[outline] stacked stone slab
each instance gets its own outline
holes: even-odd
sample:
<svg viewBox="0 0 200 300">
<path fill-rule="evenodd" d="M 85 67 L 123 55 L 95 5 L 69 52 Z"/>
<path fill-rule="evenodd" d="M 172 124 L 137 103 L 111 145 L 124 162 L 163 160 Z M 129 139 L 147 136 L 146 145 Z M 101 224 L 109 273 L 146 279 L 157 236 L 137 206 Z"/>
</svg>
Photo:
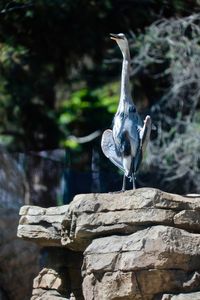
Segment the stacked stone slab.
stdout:
<svg viewBox="0 0 200 300">
<path fill-rule="evenodd" d="M 81 270 L 82 260 L 82 253 L 77 252 L 73 252 L 67 249 L 54 247 L 48 248 L 48 247 L 44 249 L 43 262 L 45 266 L 34 280 L 33 285 L 33 289 L 32 296 L 31 300 L 36 300 L 40 299 L 45 300 L 51 300 L 78 299 L 82 300 L 83 298 L 81 285 L 82 283 Z"/>
<path fill-rule="evenodd" d="M 44 209 L 39 207 L 25 206 L 20 211 L 21 217 L 18 228 L 18 236 L 35 242 L 43 246 L 53 246 L 55 252 L 64 251 L 65 261 L 74 261 L 74 268 L 80 272 L 80 264 L 82 265 L 82 279 L 77 275 L 67 276 L 71 269 L 67 264 L 63 275 L 62 263 L 58 269 L 53 264 L 53 259 L 49 260 L 48 266 L 35 278 L 32 300 L 41 299 L 69 299 L 102 300 L 195 300 L 200 299 L 200 197 L 195 196 L 185 197 L 166 193 L 156 189 L 146 188 L 123 193 L 111 194 L 89 194 L 76 196 L 70 205 L 60 207 Z M 72 282 L 79 277 L 76 288 L 74 288 Z M 80 263 L 81 259 L 80 253 L 83 253 L 83 261 Z M 81 293 L 81 284 L 82 282 L 83 297 Z M 75 259 L 78 252 L 79 260 Z M 73 258 L 68 258 L 74 253 Z"/>
</svg>

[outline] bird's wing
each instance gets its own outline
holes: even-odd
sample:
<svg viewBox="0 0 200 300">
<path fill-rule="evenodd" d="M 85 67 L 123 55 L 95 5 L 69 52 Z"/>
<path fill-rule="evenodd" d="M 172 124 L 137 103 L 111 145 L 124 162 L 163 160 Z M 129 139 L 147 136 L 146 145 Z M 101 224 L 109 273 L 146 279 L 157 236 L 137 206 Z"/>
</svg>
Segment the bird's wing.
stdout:
<svg viewBox="0 0 200 300">
<path fill-rule="evenodd" d="M 101 145 L 102 150 L 105 156 L 111 160 L 113 164 L 114 164 L 120 169 L 124 172 L 124 168 L 122 163 L 122 159 L 118 156 L 116 152 L 115 145 L 113 137 L 112 130 L 108 129 L 104 131 L 102 136 Z"/>
<path fill-rule="evenodd" d="M 140 132 L 140 135 L 141 145 L 142 154 L 143 156 L 146 149 L 148 142 L 150 138 L 151 129 L 152 125 L 151 117 L 148 115 L 147 115 L 144 121 L 144 123 L 143 127 Z"/>
<path fill-rule="evenodd" d="M 137 171 L 139 167 L 145 152 L 148 142 L 150 138 L 151 128 L 152 123 L 151 119 L 149 115 L 147 115 L 144 121 L 144 124 L 142 128 L 139 128 L 140 145 L 139 146 L 136 157 L 135 158 L 135 165 L 134 163 L 135 172 Z"/>
</svg>

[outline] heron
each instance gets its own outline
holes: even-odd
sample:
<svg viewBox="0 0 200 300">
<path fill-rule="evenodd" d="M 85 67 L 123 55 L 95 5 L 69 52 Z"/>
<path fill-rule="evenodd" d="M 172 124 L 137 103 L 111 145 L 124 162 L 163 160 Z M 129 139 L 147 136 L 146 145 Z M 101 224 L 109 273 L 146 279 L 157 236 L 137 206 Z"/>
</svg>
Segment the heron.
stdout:
<svg viewBox="0 0 200 300">
<path fill-rule="evenodd" d="M 123 57 L 121 77 L 121 86 L 119 103 L 118 108 L 113 120 L 113 128 L 105 130 L 102 135 L 101 144 L 102 150 L 105 156 L 110 159 L 110 161 L 123 171 L 124 175 L 123 178 L 122 191 L 126 191 L 126 178 L 129 178 L 133 184 L 133 189 L 136 189 L 135 180 L 135 176 L 144 155 L 145 150 L 150 137 L 151 127 L 151 118 L 148 114 L 143 122 L 138 112 L 131 96 L 130 81 L 130 69 L 131 61 L 128 41 L 126 37 L 122 32 L 118 34 L 110 34 L 111 39 L 116 41 L 121 51 Z"/>
</svg>

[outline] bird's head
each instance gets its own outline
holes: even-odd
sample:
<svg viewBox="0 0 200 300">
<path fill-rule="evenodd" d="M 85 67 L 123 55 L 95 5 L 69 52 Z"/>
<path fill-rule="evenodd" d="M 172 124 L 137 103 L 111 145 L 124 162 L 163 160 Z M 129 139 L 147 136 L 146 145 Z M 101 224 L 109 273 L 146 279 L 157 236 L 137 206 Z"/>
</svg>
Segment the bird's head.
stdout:
<svg viewBox="0 0 200 300">
<path fill-rule="evenodd" d="M 122 52 L 122 53 L 126 53 L 124 52 L 129 48 L 128 43 L 128 41 L 126 37 L 123 33 L 116 34 L 112 34 L 111 32 L 110 37 L 110 38 L 116 41 L 118 45 Z"/>
</svg>

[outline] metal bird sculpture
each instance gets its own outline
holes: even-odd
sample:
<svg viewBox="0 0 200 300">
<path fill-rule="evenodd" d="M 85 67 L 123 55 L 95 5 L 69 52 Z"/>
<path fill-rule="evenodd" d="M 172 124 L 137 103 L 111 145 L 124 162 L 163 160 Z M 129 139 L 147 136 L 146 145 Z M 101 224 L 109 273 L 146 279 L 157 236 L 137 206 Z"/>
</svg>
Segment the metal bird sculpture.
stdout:
<svg viewBox="0 0 200 300">
<path fill-rule="evenodd" d="M 119 34 L 110 34 L 112 39 L 116 41 L 123 55 L 123 60 L 121 78 L 121 87 L 120 98 L 118 108 L 113 121 L 113 130 L 108 129 L 103 132 L 101 143 L 102 151 L 111 161 L 115 165 L 124 172 L 122 191 L 126 191 L 126 177 L 133 181 L 133 189 L 135 189 L 135 176 L 140 164 L 150 136 L 151 128 L 151 119 L 149 115 L 147 115 L 143 123 L 132 100 L 130 86 L 130 55 L 128 41 L 123 33 Z"/>
</svg>

